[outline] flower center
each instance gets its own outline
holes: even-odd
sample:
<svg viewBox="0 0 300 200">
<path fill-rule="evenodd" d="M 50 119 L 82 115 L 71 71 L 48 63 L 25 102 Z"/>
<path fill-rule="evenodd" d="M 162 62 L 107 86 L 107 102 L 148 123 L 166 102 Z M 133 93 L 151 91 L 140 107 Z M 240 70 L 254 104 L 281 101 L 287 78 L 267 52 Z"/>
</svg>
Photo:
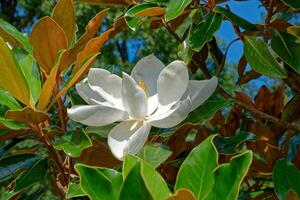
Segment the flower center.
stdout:
<svg viewBox="0 0 300 200">
<path fill-rule="evenodd" d="M 144 81 L 139 81 L 138 84 L 144 91 L 147 97 L 149 96 L 148 88 L 147 87 Z"/>
</svg>

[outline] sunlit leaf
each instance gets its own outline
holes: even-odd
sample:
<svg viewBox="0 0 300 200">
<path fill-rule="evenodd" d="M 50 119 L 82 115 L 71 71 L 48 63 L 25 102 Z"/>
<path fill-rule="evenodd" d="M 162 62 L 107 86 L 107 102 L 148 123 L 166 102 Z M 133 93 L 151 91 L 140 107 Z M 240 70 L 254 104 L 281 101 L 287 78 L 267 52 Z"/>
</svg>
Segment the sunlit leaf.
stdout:
<svg viewBox="0 0 300 200">
<path fill-rule="evenodd" d="M 79 0 L 80 2 L 87 3 L 95 5 L 106 6 L 115 6 L 119 7 L 119 6 L 123 7 L 124 6 L 128 6 L 130 1 L 126 0 Z"/>
<path fill-rule="evenodd" d="M 198 52 L 201 50 L 205 43 L 211 40 L 214 33 L 220 28 L 222 21 L 223 16 L 221 14 L 217 13 L 211 13 L 213 14 L 209 14 L 204 21 L 200 22 L 194 29 L 190 36 L 189 40 L 191 47 L 193 50 Z"/>
<path fill-rule="evenodd" d="M 21 109 L 21 105 L 6 91 L 5 91 L 0 88 L 0 104 L 3 105 L 7 106 L 9 108 L 14 110 Z"/>
<path fill-rule="evenodd" d="M 0 87 L 7 91 L 18 100 L 20 101 L 26 105 L 28 105 L 32 106 L 29 89 L 22 73 L 18 66 L 16 65 L 15 60 L 9 48 L 2 38 L 0 36 L 0 64 L 1 68 L 0 73 Z"/>
<path fill-rule="evenodd" d="M 174 0 L 170 0 L 168 4 L 167 5 L 167 12 L 165 16 L 167 22 L 172 20 L 176 18 L 182 14 L 184 10 L 192 1 L 193 0 L 180 0 L 182 1 Z"/>
<path fill-rule="evenodd" d="M 86 196 L 86 195 L 82 190 L 80 184 L 72 183 L 73 182 L 69 183 L 67 192 L 66 197 L 68 199 L 70 199 L 76 197 Z"/>
<path fill-rule="evenodd" d="M 186 189 L 178 189 L 180 190 L 176 190 L 175 194 L 173 194 L 170 198 L 169 196 L 168 200 L 196 200 L 196 197 L 195 196 L 190 190 Z"/>
<path fill-rule="evenodd" d="M 24 124 L 18 123 L 12 120 L 8 119 L 7 119 L 0 117 L 0 124 L 1 124 L 8 128 L 12 130 L 18 130 L 26 128 L 26 126 Z"/>
<path fill-rule="evenodd" d="M 286 73 L 276 60 L 271 54 L 268 49 L 268 45 L 261 40 L 260 39 L 256 39 L 252 37 L 243 37 L 245 38 L 244 43 L 244 54 L 246 58 L 252 69 L 264 75 L 274 78 L 284 78 L 286 77 Z"/>
<path fill-rule="evenodd" d="M 31 124 L 38 124 L 47 120 L 49 120 L 49 118 L 47 114 L 43 112 L 34 110 L 33 109 L 29 107 L 26 107 L 21 110 L 10 110 L 5 114 L 5 118 L 11 119 L 17 122 L 19 122 L 30 125 Z"/>
<path fill-rule="evenodd" d="M 299 39 L 300 39 L 300 26 L 291 26 L 287 28 L 287 32 L 292 35 L 293 35 Z"/>
</svg>

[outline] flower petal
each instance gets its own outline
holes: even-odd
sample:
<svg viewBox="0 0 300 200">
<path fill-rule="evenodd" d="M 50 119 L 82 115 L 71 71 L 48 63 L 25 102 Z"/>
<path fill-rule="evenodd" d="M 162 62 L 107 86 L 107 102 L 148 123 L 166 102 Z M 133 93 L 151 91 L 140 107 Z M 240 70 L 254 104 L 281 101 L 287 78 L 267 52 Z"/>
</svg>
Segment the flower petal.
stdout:
<svg viewBox="0 0 300 200">
<path fill-rule="evenodd" d="M 148 98 L 148 111 L 147 115 L 149 116 L 153 114 L 156 110 L 158 107 L 158 99 L 157 95 L 158 94 L 154 95 Z"/>
<path fill-rule="evenodd" d="M 138 62 L 133 69 L 131 73 L 131 76 L 138 82 L 139 82 L 143 81 L 146 85 L 150 97 L 156 94 L 157 92 L 157 80 L 160 73 L 165 67 L 165 65 L 158 59 L 153 55 L 148 55 L 150 56 L 145 57 L 138 61 Z"/>
<path fill-rule="evenodd" d="M 88 83 L 86 81 L 82 81 L 76 84 L 76 89 L 78 93 L 81 97 L 86 103 L 91 104 L 91 99 L 95 100 L 99 102 L 105 102 L 106 100 L 96 92 L 90 88 Z"/>
<path fill-rule="evenodd" d="M 189 83 L 188 89 L 188 93 L 190 97 L 192 102 L 192 106 L 191 111 L 193 110 L 202 104 L 212 95 L 216 88 L 218 84 L 218 80 L 215 76 L 208 80 L 197 81 L 195 80 L 190 80 Z"/>
<path fill-rule="evenodd" d="M 92 90 L 93 90 L 99 93 L 104 99 L 113 104 L 116 108 L 123 109 L 122 100 L 121 90 L 122 86 L 122 79 L 116 75 L 111 73 L 108 71 L 103 69 L 97 68 L 91 68 L 88 74 L 88 82 Z"/>
<path fill-rule="evenodd" d="M 150 131 L 151 125 L 142 121 L 130 120 L 131 121 L 126 121 L 122 122 L 113 128 L 110 132 L 108 136 L 108 144 L 112 152 L 112 153 L 117 159 L 122 160 L 123 158 L 125 153 L 136 154 L 141 150 L 145 143 L 148 137 Z"/>
<path fill-rule="evenodd" d="M 104 105 L 85 105 L 81 106 L 74 106 L 71 108 L 67 110 L 68 116 L 73 120 L 89 126 L 102 126 L 126 119 L 128 117 L 127 113 L 122 110 L 117 109 L 113 107 L 111 107 Z"/>
<path fill-rule="evenodd" d="M 188 81 L 189 79 L 187 67 L 185 63 L 181 61 L 173 61 L 173 62 L 169 64 L 166 68 L 162 70 L 158 78 L 157 87 L 158 96 L 158 100 L 159 104 L 163 106 L 167 105 L 171 105 L 175 103 L 179 100 L 180 100 L 183 95 L 186 91 L 188 86 Z"/>
<path fill-rule="evenodd" d="M 135 80 L 127 74 L 123 72 L 122 89 L 122 98 L 124 107 L 131 117 L 135 119 L 143 119 L 147 114 L 148 104 L 147 97 L 144 90 L 138 85 L 137 84 Z"/>
<path fill-rule="evenodd" d="M 174 105 L 169 109 L 164 111 L 160 110 L 159 109 L 165 109 L 166 107 L 163 108 L 161 107 L 158 108 L 158 110 L 154 115 L 150 116 L 149 123 L 150 123 L 154 126 L 160 128 L 168 128 L 173 127 L 177 125 L 185 119 L 188 115 L 190 111 L 192 104 L 192 103 L 189 97 L 188 96 L 185 100 L 181 100 Z"/>
</svg>

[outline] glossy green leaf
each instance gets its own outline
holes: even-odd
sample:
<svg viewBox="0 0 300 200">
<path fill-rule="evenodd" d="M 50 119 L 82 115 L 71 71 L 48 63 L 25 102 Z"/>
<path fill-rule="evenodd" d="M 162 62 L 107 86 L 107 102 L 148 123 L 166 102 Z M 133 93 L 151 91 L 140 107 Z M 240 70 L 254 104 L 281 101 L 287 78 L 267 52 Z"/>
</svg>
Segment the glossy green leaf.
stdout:
<svg viewBox="0 0 300 200">
<path fill-rule="evenodd" d="M 212 13 L 208 15 L 207 18 L 196 26 L 190 36 L 189 43 L 190 41 L 191 48 L 195 51 L 199 52 L 205 44 L 206 43 L 211 40 L 214 33 L 220 28 L 222 21 L 223 16 L 221 14 L 217 13 Z"/>
<path fill-rule="evenodd" d="M 122 175 L 118 171 L 111 169 L 95 167 L 92 167 L 81 164 L 76 164 L 75 167 L 76 171 L 79 173 L 80 179 L 80 184 L 82 191 L 88 195 L 91 200 L 102 200 L 113 199 L 111 200 L 117 199 L 122 183 Z"/>
<path fill-rule="evenodd" d="M 31 97 L 34 103 L 36 103 L 39 97 L 41 90 L 41 86 L 40 73 L 37 65 L 32 55 L 29 54 L 23 50 L 19 48 L 14 48 L 13 51 L 14 56 L 18 62 L 19 66 L 23 73 L 28 86 Z"/>
<path fill-rule="evenodd" d="M 19 123 L 9 119 L 7 119 L 0 117 L 0 124 L 1 124 L 8 128 L 12 130 L 16 130 L 25 129 L 26 127 L 27 126 L 21 123 Z"/>
<path fill-rule="evenodd" d="M 257 41 L 254 37 L 244 37 L 244 54 L 252 69 L 264 75 L 274 78 L 285 78 L 286 76 L 286 72 L 281 67 L 274 57 L 271 54 L 268 49 L 268 45 L 262 40 L 258 39 Z"/>
<path fill-rule="evenodd" d="M 124 199 L 139 199 L 142 197 L 145 199 L 151 199 L 155 200 L 166 199 L 172 195 L 166 183 L 159 173 L 151 166 L 141 159 L 135 156 L 131 155 L 126 155 L 125 160 L 130 160 L 131 163 L 135 163 L 131 168 L 124 182 L 122 189 L 120 193 L 120 200 Z"/>
<path fill-rule="evenodd" d="M 127 176 L 129 173 L 133 168 L 140 160 L 141 159 L 138 159 L 134 156 L 129 154 L 125 157 L 122 167 L 122 171 L 123 179 L 125 180 Z"/>
<path fill-rule="evenodd" d="M 238 198 L 238 195 L 241 184 L 249 169 L 250 165 L 252 161 L 252 153 L 251 151 L 247 151 L 243 153 L 232 158 L 229 163 L 222 164 L 216 169 L 214 173 L 214 177 L 215 181 L 212 190 L 205 199 L 205 200 L 209 200 L 224 199 L 233 200 Z"/>
<path fill-rule="evenodd" d="M 248 21 L 244 19 L 233 13 L 229 10 L 219 6 L 216 6 L 214 9 L 214 11 L 220 13 L 230 20 L 231 22 L 240 27 L 246 30 L 249 30 L 254 31 L 258 30 L 256 26 Z"/>
<path fill-rule="evenodd" d="M 214 171 L 218 164 L 217 162 L 218 158 L 218 154 L 216 149 L 213 143 L 214 135 L 208 138 L 192 150 L 182 164 L 179 170 L 177 177 L 175 186 L 175 190 L 180 190 L 178 189 L 185 188 L 191 190 L 195 195 L 197 199 L 203 199 L 211 190 L 214 184 Z"/>
<path fill-rule="evenodd" d="M 189 43 L 186 39 L 185 41 L 178 46 L 178 54 L 179 58 L 185 62 L 187 64 L 189 64 L 191 62 L 193 54 L 193 52 Z"/>
<path fill-rule="evenodd" d="M 150 143 L 152 144 L 145 145 L 142 150 L 139 154 L 139 157 L 149 164 L 154 168 L 156 168 L 161 164 L 168 159 L 168 157 L 173 153 L 164 146 L 160 143 Z"/>
<path fill-rule="evenodd" d="M 66 193 L 66 198 L 69 199 L 76 197 L 86 196 L 86 195 L 82 190 L 80 184 L 72 183 L 73 182 L 69 183 L 68 188 L 67 195 Z"/>
<path fill-rule="evenodd" d="M 287 32 L 290 34 L 295 36 L 296 38 L 300 40 L 300 26 L 291 26 L 287 28 Z"/>
<path fill-rule="evenodd" d="M 275 31 L 273 34 L 271 44 L 272 49 L 276 52 L 277 55 L 291 67 L 299 74 L 300 74 L 300 42 L 297 38 L 292 35 L 288 34 L 289 33 Z"/>
<path fill-rule="evenodd" d="M 28 53 L 32 53 L 32 48 L 29 42 L 29 38 L 22 33 L 18 31 L 15 27 L 4 20 L 0 18 L 0 36 L 6 39 L 12 46 L 18 45 L 28 52 Z"/>
<path fill-rule="evenodd" d="M 0 104 L 3 105 L 4 105 L 13 110 L 17 110 L 22 108 L 20 104 L 10 95 L 7 91 L 3 90 L 0 87 Z"/>
<path fill-rule="evenodd" d="M 18 170 L 25 168 L 29 168 L 33 166 L 39 159 L 40 161 L 40 156 L 39 156 L 35 154 L 20 154 L 16 155 L 5 157 L 0 160 L 0 180 L 5 178 L 13 174 Z"/>
<path fill-rule="evenodd" d="M 192 112 L 191 112 L 186 121 L 188 122 L 195 123 L 195 124 L 198 123 L 203 120 L 208 120 L 212 118 L 217 111 L 221 110 L 221 109 L 231 105 L 235 102 L 234 101 L 233 99 L 221 99 L 219 100 L 210 100 L 205 103 L 196 109 Z"/>
<path fill-rule="evenodd" d="M 243 142 L 244 143 L 246 141 L 252 141 L 256 140 L 256 135 L 253 134 L 253 133 L 245 131 L 240 131 L 239 133 L 231 137 L 220 137 L 216 138 L 215 143 L 216 146 L 219 152 L 223 154 L 230 154 L 237 153 L 237 148 L 239 148 Z"/>
<path fill-rule="evenodd" d="M 28 187 L 32 186 L 32 185 L 41 181 L 44 179 L 47 173 L 48 167 L 48 160 L 46 157 L 45 159 L 39 160 L 34 166 L 24 173 L 18 178 L 17 177 L 16 182 L 13 192 L 18 192 Z"/>
<path fill-rule="evenodd" d="M 281 0 L 281 1 L 292 8 L 296 9 L 300 9 L 300 1 L 296 0 Z"/>
<path fill-rule="evenodd" d="M 285 196 L 287 195 L 288 190 L 292 190 L 297 193 L 297 194 L 300 198 L 300 189 L 299 185 L 300 181 L 300 172 L 292 163 L 287 160 L 283 159 L 277 161 L 273 169 L 273 178 L 275 189 L 277 196 L 280 200 L 285 200 Z"/>
<path fill-rule="evenodd" d="M 192 1 L 193 0 L 179 0 L 181 1 L 175 0 L 170 0 L 167 6 L 167 11 L 165 17 L 167 22 L 172 20 L 176 18 L 182 14 L 184 10 Z"/>
<path fill-rule="evenodd" d="M 82 130 L 76 130 L 76 131 L 68 133 L 61 138 L 60 137 L 61 141 L 57 142 L 54 144 L 54 148 L 59 149 L 57 150 L 62 150 L 68 155 L 72 157 L 78 157 L 80 156 L 82 151 L 87 148 L 92 146 L 92 143 L 90 139 L 86 133 Z"/>
<path fill-rule="evenodd" d="M 19 143 L 25 140 L 24 138 L 14 138 L 14 139 L 10 141 L 3 146 L 0 147 L 0 157 L 4 156 L 10 149 Z"/>
</svg>

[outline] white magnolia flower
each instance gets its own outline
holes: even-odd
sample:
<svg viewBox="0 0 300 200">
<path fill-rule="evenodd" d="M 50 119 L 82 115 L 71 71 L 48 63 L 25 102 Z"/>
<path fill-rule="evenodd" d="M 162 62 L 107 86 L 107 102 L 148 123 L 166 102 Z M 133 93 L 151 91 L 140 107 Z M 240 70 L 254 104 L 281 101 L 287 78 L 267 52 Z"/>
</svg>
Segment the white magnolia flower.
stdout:
<svg viewBox="0 0 300 200">
<path fill-rule="evenodd" d="M 108 136 L 108 144 L 114 156 L 122 161 L 124 153 L 135 154 L 139 152 L 145 143 L 149 134 L 151 126 L 162 128 L 169 128 L 178 124 L 184 120 L 190 112 L 207 100 L 212 94 L 217 86 L 217 78 L 214 77 L 209 80 L 198 81 L 189 79 L 187 66 L 181 61 L 174 61 L 165 67 L 163 63 L 154 56 L 150 55 L 140 60 L 133 69 L 131 75 L 124 73 L 122 78 L 103 69 L 95 68 L 90 69 L 87 80 L 77 84 L 76 88 L 79 94 L 89 105 L 75 106 L 68 110 L 68 115 L 73 120 L 91 126 L 104 126 L 118 121 L 122 121 L 111 130 Z"/>
</svg>

